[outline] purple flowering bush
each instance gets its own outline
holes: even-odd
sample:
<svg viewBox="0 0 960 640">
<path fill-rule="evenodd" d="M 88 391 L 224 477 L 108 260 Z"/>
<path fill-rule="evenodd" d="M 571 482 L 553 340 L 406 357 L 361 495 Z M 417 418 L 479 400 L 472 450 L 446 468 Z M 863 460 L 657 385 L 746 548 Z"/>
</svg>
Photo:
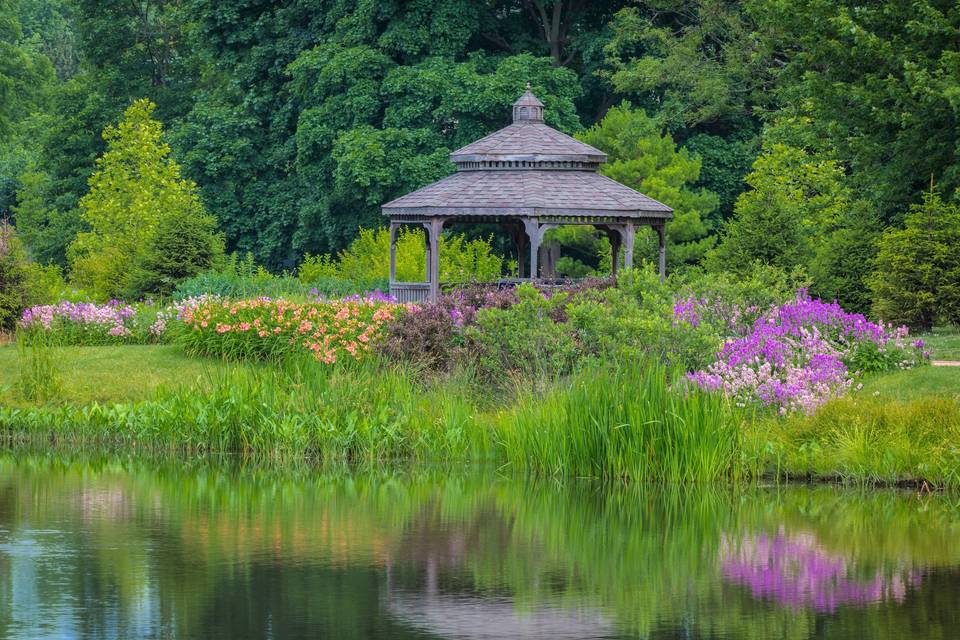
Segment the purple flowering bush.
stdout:
<svg viewBox="0 0 960 640">
<path fill-rule="evenodd" d="M 706 390 L 719 391 L 735 399 L 738 405 L 758 404 L 775 408 L 782 413 L 799 410 L 809 412 L 830 398 L 843 396 L 851 389 L 855 377 L 864 372 L 917 366 L 929 358 L 920 340 L 909 345 L 907 327 L 893 327 L 868 321 L 864 316 L 845 312 L 837 303 L 827 303 L 812 298 L 801 288 L 793 301 L 773 307 L 758 317 L 744 335 L 727 340 L 713 363 L 688 375 L 689 381 Z M 684 323 L 696 322 L 701 313 L 711 313 L 681 300 L 674 310 L 676 321 Z"/>
</svg>

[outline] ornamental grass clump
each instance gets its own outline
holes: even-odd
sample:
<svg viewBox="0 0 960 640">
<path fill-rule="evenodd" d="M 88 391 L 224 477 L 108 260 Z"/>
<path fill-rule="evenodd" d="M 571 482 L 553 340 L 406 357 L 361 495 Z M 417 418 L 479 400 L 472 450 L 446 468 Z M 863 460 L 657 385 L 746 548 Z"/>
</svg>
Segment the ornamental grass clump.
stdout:
<svg viewBox="0 0 960 640">
<path fill-rule="evenodd" d="M 385 324 L 394 318 L 398 305 L 369 297 L 347 300 L 301 303 L 263 298 L 244 300 L 215 299 L 186 306 L 178 312 L 178 339 L 189 353 L 236 359 L 264 360 L 281 358 L 289 354 L 308 352 L 321 362 L 332 364 L 345 357 L 360 359 L 381 339 Z"/>
<path fill-rule="evenodd" d="M 756 320 L 749 334 L 726 341 L 713 364 L 688 375 L 689 381 L 703 389 L 723 392 L 743 406 L 754 403 L 775 408 L 781 413 L 800 410 L 808 413 L 829 399 L 845 395 L 853 384 L 855 377 L 865 372 L 917 366 L 929 358 L 920 340 L 909 345 L 907 327 L 893 327 L 868 321 L 864 316 L 845 312 L 838 304 L 813 299 L 801 288 L 794 301 L 772 308 Z M 690 322 L 698 310 L 682 303 L 674 311 L 679 322 Z"/>
</svg>

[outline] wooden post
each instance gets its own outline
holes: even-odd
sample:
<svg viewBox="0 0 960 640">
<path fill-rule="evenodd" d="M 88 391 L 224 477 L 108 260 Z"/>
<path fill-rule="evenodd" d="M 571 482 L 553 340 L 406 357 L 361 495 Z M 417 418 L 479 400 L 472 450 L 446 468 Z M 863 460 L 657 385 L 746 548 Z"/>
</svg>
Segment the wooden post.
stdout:
<svg viewBox="0 0 960 640">
<path fill-rule="evenodd" d="M 611 245 L 612 270 L 611 273 L 615 277 L 617 273 L 621 246 L 621 231 L 617 229 L 608 229 L 607 235 Z"/>
<path fill-rule="evenodd" d="M 432 224 L 427 222 L 423 222 L 422 225 L 425 231 L 425 282 L 430 282 L 432 258 L 431 251 L 432 246 L 431 243 L 431 238 Z"/>
<path fill-rule="evenodd" d="M 537 219 L 529 218 L 523 220 L 525 230 L 529 238 L 530 250 L 530 278 L 534 280 L 538 277 L 539 271 L 538 267 L 539 257 L 539 251 L 541 239 L 541 229 Z"/>
<path fill-rule="evenodd" d="M 517 250 L 518 262 L 518 277 L 522 279 L 526 276 L 527 268 L 527 261 L 524 254 L 527 247 L 527 236 L 525 230 L 522 228 L 514 227 L 514 237 Z"/>
<path fill-rule="evenodd" d="M 430 293 L 430 300 L 435 303 L 439 300 L 439 240 L 443 224 L 443 220 L 439 218 L 433 218 L 430 223 L 430 263 L 428 266 L 429 271 Z"/>
<path fill-rule="evenodd" d="M 624 268 L 628 269 L 633 267 L 633 259 L 635 236 L 635 228 L 632 222 L 624 223 L 623 231 Z"/>
<path fill-rule="evenodd" d="M 665 225 L 659 225 L 657 229 L 659 245 L 658 268 L 661 282 L 665 281 L 666 269 L 665 231 Z"/>
<path fill-rule="evenodd" d="M 389 228 L 390 250 L 389 279 L 391 287 L 396 281 L 396 240 L 398 223 L 391 221 Z"/>
</svg>

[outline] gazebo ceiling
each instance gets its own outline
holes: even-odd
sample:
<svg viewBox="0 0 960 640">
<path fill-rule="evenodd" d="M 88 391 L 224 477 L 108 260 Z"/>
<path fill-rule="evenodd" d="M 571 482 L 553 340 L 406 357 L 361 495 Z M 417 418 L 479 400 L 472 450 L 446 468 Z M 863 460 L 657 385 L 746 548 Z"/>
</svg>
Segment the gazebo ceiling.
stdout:
<svg viewBox="0 0 960 640">
<path fill-rule="evenodd" d="M 383 205 L 383 214 L 391 216 L 486 216 L 509 217 L 570 216 L 656 220 L 664 221 L 673 217 L 671 208 L 633 189 L 597 173 L 598 165 L 606 160 L 606 154 L 548 126 L 543 122 L 543 104 L 533 95 L 529 88 L 513 106 L 513 124 L 491 134 L 452 153 L 450 158 L 457 166 L 457 173 Z"/>
</svg>

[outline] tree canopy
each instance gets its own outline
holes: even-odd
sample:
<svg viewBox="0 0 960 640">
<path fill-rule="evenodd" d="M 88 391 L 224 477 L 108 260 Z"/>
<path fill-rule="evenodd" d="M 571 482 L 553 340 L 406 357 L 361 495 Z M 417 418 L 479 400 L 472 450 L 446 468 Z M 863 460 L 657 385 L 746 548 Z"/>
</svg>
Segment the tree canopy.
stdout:
<svg viewBox="0 0 960 640">
<path fill-rule="evenodd" d="M 528 80 L 547 107 L 548 124 L 611 151 L 607 172 L 677 209 L 669 234 L 671 269 L 695 266 L 715 247 L 707 267 L 738 269 L 755 260 L 805 268 L 819 293 L 868 309 L 875 291 L 866 285 L 879 238 L 887 228 L 898 229 L 933 181 L 946 205 L 958 200 L 958 106 L 960 102 L 960 14 L 951 0 L 882 1 L 762 0 L 358 0 L 0 0 L 0 215 L 11 216 L 28 254 L 39 262 L 68 266 L 67 246 L 92 230 L 82 202 L 107 144 L 100 134 L 138 100 L 150 100 L 165 128 L 161 139 L 223 234 L 226 251 L 251 252 L 267 269 L 292 269 L 307 254 L 336 254 L 351 244 L 361 228 L 380 226 L 379 204 L 452 172 L 447 153 L 508 123 L 511 105 Z"/>
</svg>

